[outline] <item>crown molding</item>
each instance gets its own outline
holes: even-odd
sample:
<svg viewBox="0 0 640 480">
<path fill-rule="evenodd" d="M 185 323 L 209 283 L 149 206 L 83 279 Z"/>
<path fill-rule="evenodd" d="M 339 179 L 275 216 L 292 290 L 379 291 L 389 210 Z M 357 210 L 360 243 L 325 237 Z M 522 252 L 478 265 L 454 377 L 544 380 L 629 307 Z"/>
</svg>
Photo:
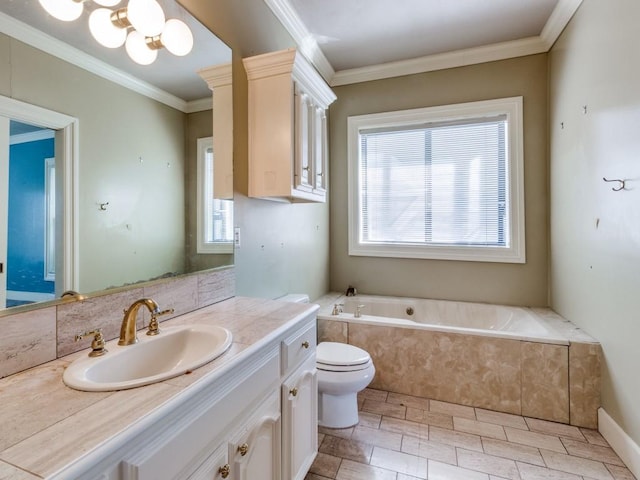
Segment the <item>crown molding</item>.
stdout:
<svg viewBox="0 0 640 480">
<path fill-rule="evenodd" d="M 101 77 L 175 109 L 186 112 L 187 102 L 171 94 L 91 56 L 67 44 L 5 14 L 0 11 L 0 32 L 16 39 L 24 43 L 67 62 Z"/>
<path fill-rule="evenodd" d="M 208 110 L 212 110 L 213 104 L 212 96 L 204 98 L 187 102 L 186 107 L 183 111 L 185 113 L 194 113 Z"/>
<path fill-rule="evenodd" d="M 540 37 L 547 47 L 547 50 L 550 50 L 581 4 L 583 0 L 560 0 L 545 25 L 540 35 Z"/>
<path fill-rule="evenodd" d="M 337 86 L 395 77 L 453 68 L 470 65 L 483 63 L 545 52 L 547 48 L 542 40 L 537 36 L 524 39 L 444 53 L 400 61 L 359 68 L 337 71 L 329 85 Z"/>
<path fill-rule="evenodd" d="M 523 39 L 416 58 L 353 69 L 334 71 L 315 40 L 290 4 L 289 0 L 264 0 L 294 39 L 300 51 L 315 67 L 331 86 L 337 86 L 408 75 L 464 66 L 547 52 L 553 45 L 581 4 L 583 0 L 559 0 L 543 29 L 540 35 Z"/>
<path fill-rule="evenodd" d="M 315 67 L 328 84 L 336 73 L 333 68 L 323 53 L 314 37 L 309 31 L 298 15 L 288 0 L 264 0 L 269 7 L 293 38 L 297 46 L 297 50 Z"/>
</svg>

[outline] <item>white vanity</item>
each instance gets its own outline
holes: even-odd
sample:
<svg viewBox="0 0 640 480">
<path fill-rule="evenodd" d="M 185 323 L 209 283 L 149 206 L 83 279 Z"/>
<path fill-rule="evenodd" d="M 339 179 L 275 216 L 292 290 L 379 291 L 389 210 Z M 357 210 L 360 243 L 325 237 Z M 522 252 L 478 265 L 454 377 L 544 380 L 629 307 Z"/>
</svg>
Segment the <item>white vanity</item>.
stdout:
<svg viewBox="0 0 640 480">
<path fill-rule="evenodd" d="M 23 478 L 131 480 L 197 479 L 270 480 L 304 478 L 317 452 L 317 387 L 315 363 L 317 306 L 244 298 L 234 298 L 165 322 L 161 325 L 209 324 L 223 326 L 233 333 L 233 343 L 226 353 L 212 362 L 190 373 L 155 384 L 123 391 L 94 393 L 71 390 L 60 381 L 42 378 L 43 391 L 32 393 L 35 402 L 50 403 L 50 415 L 30 420 L 25 423 L 41 422 L 42 426 L 24 425 L 16 419 L 30 412 L 29 407 L 19 400 L 20 389 L 54 371 L 61 373 L 69 362 L 88 352 L 84 351 L 40 367 L 0 380 L 0 401 L 4 405 L 0 420 L 16 438 L 10 441 L 0 439 L 0 450 L 0 473 L 4 462 L 36 475 Z M 68 398 L 68 402 L 56 402 L 56 398 Z"/>
</svg>

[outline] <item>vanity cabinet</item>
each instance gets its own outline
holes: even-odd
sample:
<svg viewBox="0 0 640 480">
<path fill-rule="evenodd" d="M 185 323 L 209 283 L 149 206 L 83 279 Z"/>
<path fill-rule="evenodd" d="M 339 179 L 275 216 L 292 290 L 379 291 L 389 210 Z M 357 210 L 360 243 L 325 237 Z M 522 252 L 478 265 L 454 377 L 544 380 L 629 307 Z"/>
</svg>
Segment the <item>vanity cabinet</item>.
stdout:
<svg viewBox="0 0 640 480">
<path fill-rule="evenodd" d="M 247 58 L 243 60 L 248 79 L 249 181 L 248 190 L 249 196 L 275 200 L 317 202 L 326 202 L 328 153 L 327 108 L 337 98 L 314 68 L 313 68 L 295 48 Z"/>
<path fill-rule="evenodd" d="M 232 480 L 231 473 L 231 467 L 228 461 L 228 448 L 226 443 L 218 447 L 188 479 L 189 480 L 224 480 L 222 479 Z"/>
<path fill-rule="evenodd" d="M 282 363 L 284 380 L 281 391 L 282 405 L 282 444 L 283 448 L 282 465 L 283 478 L 293 480 L 303 480 L 317 454 L 317 376 L 315 352 L 316 346 L 316 330 L 315 325 L 307 326 L 303 328 L 289 337 L 282 342 Z"/>
<path fill-rule="evenodd" d="M 317 387 L 315 365 L 316 331 L 316 308 L 289 329 L 264 340 L 261 346 L 238 354 L 228 367 L 207 374 L 177 395 L 172 397 L 150 415 L 138 419 L 126 430 L 59 472 L 49 479 L 156 480 L 160 479 L 175 480 L 291 480 L 304 478 L 317 452 Z M 127 392 L 118 392 L 124 401 L 136 402 L 136 393 L 143 395 L 144 389 L 162 390 L 176 387 L 169 384 L 144 387 Z"/>
<path fill-rule="evenodd" d="M 269 480 L 281 480 L 281 430 L 279 396 L 276 391 L 245 427 L 241 429 L 231 441 L 229 445 L 229 456 L 232 460 L 232 470 L 234 480 L 250 480 L 254 479 Z"/>
<path fill-rule="evenodd" d="M 313 355 L 282 384 L 282 411 L 283 423 L 282 427 L 283 445 L 283 478 L 294 480 L 303 480 L 311 465 L 316 455 L 318 447 L 317 422 L 317 371 L 315 367 L 315 355 Z"/>
</svg>

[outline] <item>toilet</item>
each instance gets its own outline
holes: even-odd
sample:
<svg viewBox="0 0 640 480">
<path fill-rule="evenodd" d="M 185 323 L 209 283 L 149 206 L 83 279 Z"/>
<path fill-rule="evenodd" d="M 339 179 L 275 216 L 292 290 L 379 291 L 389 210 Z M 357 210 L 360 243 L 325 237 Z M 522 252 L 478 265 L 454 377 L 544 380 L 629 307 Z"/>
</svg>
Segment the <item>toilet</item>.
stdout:
<svg viewBox="0 0 640 480">
<path fill-rule="evenodd" d="M 335 342 L 322 342 L 317 345 L 316 354 L 316 362 L 318 386 L 318 425 L 330 428 L 347 428 L 355 425 L 359 422 L 357 394 L 371 383 L 375 374 L 375 368 L 369 353 L 362 349 L 352 345 Z M 309 297 L 305 294 L 288 294 L 276 299 L 278 300 L 299 303 L 309 303 Z"/>
<path fill-rule="evenodd" d="M 322 342 L 317 345 L 316 356 L 316 367 L 318 371 L 318 424 L 323 427 L 336 428 L 347 428 L 355 425 L 359 422 L 358 411 L 357 393 L 367 387 L 373 379 L 375 372 L 375 368 L 369 354 L 364 350 L 349 344 L 333 342 Z"/>
</svg>

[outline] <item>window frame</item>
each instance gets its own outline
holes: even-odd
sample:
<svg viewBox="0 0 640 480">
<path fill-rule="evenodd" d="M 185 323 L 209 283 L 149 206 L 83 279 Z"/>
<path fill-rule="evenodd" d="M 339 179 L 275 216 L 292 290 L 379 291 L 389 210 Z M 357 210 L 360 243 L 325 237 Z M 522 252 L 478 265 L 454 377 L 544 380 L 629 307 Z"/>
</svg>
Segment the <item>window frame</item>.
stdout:
<svg viewBox="0 0 640 480">
<path fill-rule="evenodd" d="M 209 242 L 206 241 L 206 233 L 207 221 L 206 217 L 207 211 L 205 193 L 207 190 L 207 182 L 209 182 L 211 191 L 213 192 L 213 177 L 206 176 L 207 168 L 206 162 L 207 158 L 206 153 L 208 149 L 213 148 L 213 137 L 197 138 L 197 213 L 197 241 L 196 252 L 199 254 L 232 254 L 234 250 L 233 240 L 226 242 L 219 241 Z M 213 161 L 215 164 L 215 154 Z"/>
<path fill-rule="evenodd" d="M 353 116 L 348 116 L 348 255 L 356 256 L 406 258 L 509 263 L 526 263 L 525 244 L 524 169 L 523 124 L 523 99 L 521 96 L 440 106 Z M 454 245 L 396 245 L 369 243 L 361 243 L 360 238 L 361 215 L 359 166 L 360 162 L 360 131 L 381 128 L 394 128 L 419 124 L 489 117 L 498 115 L 507 115 L 507 149 L 509 213 L 510 217 L 509 228 L 511 243 L 510 247 Z"/>
</svg>

